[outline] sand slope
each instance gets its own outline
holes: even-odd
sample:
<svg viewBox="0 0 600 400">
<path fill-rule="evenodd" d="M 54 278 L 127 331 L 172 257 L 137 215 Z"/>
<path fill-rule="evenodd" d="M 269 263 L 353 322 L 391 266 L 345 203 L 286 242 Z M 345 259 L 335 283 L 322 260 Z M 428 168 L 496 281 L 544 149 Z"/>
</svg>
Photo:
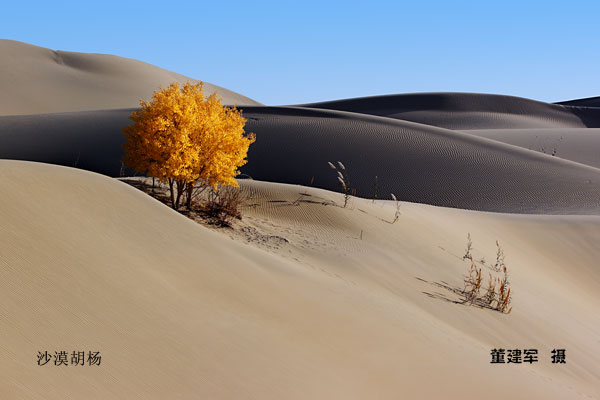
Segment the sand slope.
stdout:
<svg viewBox="0 0 600 400">
<path fill-rule="evenodd" d="M 600 274 L 598 269 L 600 221 L 597 217 L 533 217 L 486 214 L 403 203 L 400 222 L 386 223 L 393 213 L 391 205 L 355 199 L 348 209 L 338 207 L 341 195 L 316 189 L 244 181 L 244 189 L 257 205 L 246 209 L 243 223 L 263 234 L 246 235 L 246 245 L 241 227 L 227 235 L 209 231 L 123 183 L 81 170 L 26 162 L 0 161 L 0 252 L 0 371 L 1 398 L 184 398 L 329 399 L 465 398 L 466 393 L 485 393 L 489 399 L 587 399 L 600 397 L 600 320 L 598 316 Z M 460 285 L 467 264 L 461 260 L 466 232 L 473 234 L 477 256 L 493 257 L 496 238 L 504 244 L 514 292 L 514 309 L 510 316 L 453 303 L 454 295 L 437 284 Z M 74 367 L 36 366 L 38 350 L 99 350 L 103 358 L 101 367 Z M 491 348 L 539 348 L 541 361 L 532 365 L 490 365 Z M 567 349 L 567 365 L 551 365 L 548 351 L 556 347 Z M 299 193 L 308 193 L 294 206 Z"/>
<path fill-rule="evenodd" d="M 549 128 L 545 129 L 494 129 L 472 130 L 465 131 L 466 133 L 531 150 L 594 167 L 600 169 L 600 129 L 596 128 Z"/>
<path fill-rule="evenodd" d="M 346 99 L 302 105 L 311 108 L 320 108 L 355 112 L 388 117 L 451 129 L 463 129 L 553 128 L 600 127 L 600 109 L 564 106 L 557 104 L 550 104 L 512 96 L 469 93 L 416 93 L 409 94 L 378 96 Z"/>
<path fill-rule="evenodd" d="M 286 107 L 243 107 L 247 120 L 246 131 L 256 132 L 257 140 L 250 148 L 247 165 L 241 171 L 259 180 L 308 185 L 338 191 L 339 187 L 335 174 L 327 165 L 328 161 L 342 161 L 348 168 L 351 184 L 359 196 L 370 198 L 374 196 L 375 175 L 378 179 L 377 198 L 390 198 L 390 192 L 406 201 L 477 210 L 528 213 L 579 214 L 598 214 L 600 201 L 600 169 L 465 133 L 388 118 L 339 111 Z M 120 174 L 123 139 L 120 128 L 127 125 L 131 109 L 92 112 L 0 117 L 0 157 L 53 163 L 82 168 L 114 176 Z M 590 142 L 573 138 L 570 153 L 576 153 Z M 579 157 L 574 161 L 586 161 Z"/>
<path fill-rule="evenodd" d="M 174 81 L 183 83 L 191 78 L 139 61 L 111 55 L 56 51 L 11 40 L 0 40 L 0 115 L 30 114 L 135 107 L 139 106 L 139 98 L 148 99 L 159 86 L 165 86 Z M 217 91 L 225 104 L 261 104 L 232 91 L 207 83 L 204 88 L 207 95 Z"/>
<path fill-rule="evenodd" d="M 555 104 L 567 105 L 571 106 L 592 107 L 600 107 L 600 97 L 590 97 L 592 98 L 577 99 L 568 101 L 558 102 Z"/>
<path fill-rule="evenodd" d="M 105 174 L 113 176 L 118 176 L 121 170 L 122 144 L 125 140 L 122 134 L 121 128 L 131 123 L 128 117 L 134 109 L 124 109 L 120 110 L 109 110 L 33 115 L 0 116 L 0 158 L 36 161 L 68 166 Z"/>
<path fill-rule="evenodd" d="M 328 169 L 327 161 L 342 161 L 347 167 L 351 185 L 361 197 L 373 198 L 376 175 L 378 198 L 389 198 L 391 192 L 406 201 L 477 210 L 530 213 L 598 214 L 600 201 L 600 170 L 547 155 L 464 133 L 387 118 L 335 111 L 294 108 L 264 108 L 244 107 L 244 114 L 248 119 L 247 128 L 257 134 L 257 140 L 250 149 L 248 157 L 250 161 L 242 170 L 256 179 L 308 185 L 339 191 L 335 173 Z"/>
</svg>

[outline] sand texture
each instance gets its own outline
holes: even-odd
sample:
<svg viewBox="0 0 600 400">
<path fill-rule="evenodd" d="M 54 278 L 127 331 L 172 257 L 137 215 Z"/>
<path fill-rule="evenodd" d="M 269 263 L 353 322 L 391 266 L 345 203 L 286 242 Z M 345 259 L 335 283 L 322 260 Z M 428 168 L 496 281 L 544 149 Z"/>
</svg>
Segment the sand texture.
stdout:
<svg viewBox="0 0 600 400">
<path fill-rule="evenodd" d="M 473 130 L 465 131 L 466 133 L 521 147 L 533 151 L 597 168 L 600 168 L 600 129 L 596 128 L 547 128 L 545 129 L 495 129 Z"/>
<path fill-rule="evenodd" d="M 503 212 L 563 214 L 598 214 L 600 201 L 600 172 L 598 168 L 598 154 L 591 145 L 600 142 L 597 129 L 568 128 L 536 131 L 538 136 L 551 131 L 555 137 L 537 140 L 520 134 L 523 130 L 504 130 L 488 135 L 475 131 L 457 131 L 390 118 L 348 112 L 294 107 L 242 107 L 247 121 L 246 130 L 256 133 L 257 139 L 248 153 L 249 162 L 241 171 L 257 180 L 308 185 L 338 191 L 339 187 L 335 173 L 328 169 L 327 161 L 341 161 L 347 166 L 351 185 L 361 197 L 390 199 L 390 192 L 405 201 L 477 210 Z M 77 167 L 113 176 L 120 175 L 123 137 L 120 128 L 127 125 L 131 109 L 120 110 L 0 117 L 0 157 L 45 162 Z M 541 153 L 542 144 L 547 154 L 558 148 L 556 156 Z"/>
<path fill-rule="evenodd" d="M 0 271 L 0 340 L 0 398 L 194 398 L 327 399 L 464 398 L 465 393 L 486 393 L 487 398 L 587 399 L 600 397 L 600 326 L 598 293 L 600 221 L 597 217 L 508 216 L 403 203 L 400 221 L 392 225 L 393 204 L 356 199 L 346 209 L 339 206 L 343 196 L 314 188 L 245 181 L 242 188 L 254 205 L 246 208 L 244 220 L 229 235 L 207 229 L 123 183 L 103 176 L 70 168 L 18 161 L 0 161 L 2 267 Z M 462 260 L 467 232 L 475 239 L 474 255 L 491 260 L 497 239 L 504 245 L 514 293 L 513 312 L 509 315 L 456 303 L 455 288 L 460 287 L 468 264 Z M 101 351 L 101 367 L 37 366 L 37 351 L 74 348 Z M 490 365 L 490 350 L 496 348 L 538 348 L 540 361 L 532 365 Z M 567 348 L 569 364 L 551 364 L 549 352 L 555 348 Z"/>
<path fill-rule="evenodd" d="M 294 106 L 265 106 L 236 93 L 214 86 L 226 103 L 242 105 L 247 131 L 257 135 L 251 147 L 240 184 L 242 218 L 226 229 L 180 214 L 141 190 L 151 181 L 122 167 L 122 130 L 141 97 L 147 97 L 159 86 L 188 78 L 141 62 L 114 56 L 56 51 L 0 39 L 0 399 L 508 399 L 600 399 L 600 155 L 600 108 L 595 97 L 553 104 L 515 97 L 466 93 L 427 93 L 357 98 Z M 500 244 L 504 250 L 512 296 L 510 315 L 483 305 L 464 304 L 464 279 L 471 264 L 464 257 L 470 233 L 474 264 L 483 271 L 484 291 Z M 38 351 L 99 351 L 101 366 L 37 365 Z M 538 363 L 491 364 L 491 350 L 498 349 L 538 349 Z M 354 195 L 345 206 L 336 175 L 327 162 L 344 163 Z M 551 363 L 551 350 L 566 349 L 566 364 Z M 393 192 L 401 202 L 389 201 Z"/>
<path fill-rule="evenodd" d="M 173 81 L 183 83 L 192 79 L 140 61 L 111 55 L 56 51 L 16 41 L 0 39 L 0 115 L 33 114 L 119 108 L 138 107 L 140 99 L 149 100 L 154 90 L 161 86 L 165 87 Z M 259 105 L 259 103 L 239 94 L 212 84 L 206 83 L 204 88 L 207 95 L 217 91 L 225 104 L 246 104 Z"/>
<path fill-rule="evenodd" d="M 561 102 L 555 103 L 558 104 L 583 107 L 600 107 L 600 97 L 590 97 L 592 98 L 579 99 Z"/>
<path fill-rule="evenodd" d="M 363 113 L 388 117 L 451 129 L 463 129 L 553 128 L 600 127 L 600 109 L 584 107 L 573 107 L 556 104 L 550 104 L 512 96 L 469 93 L 417 93 L 410 94 L 379 96 L 338 100 L 304 105 L 311 108 L 320 108 Z M 588 105 L 587 101 L 580 104 L 575 101 L 577 105 Z"/>
</svg>

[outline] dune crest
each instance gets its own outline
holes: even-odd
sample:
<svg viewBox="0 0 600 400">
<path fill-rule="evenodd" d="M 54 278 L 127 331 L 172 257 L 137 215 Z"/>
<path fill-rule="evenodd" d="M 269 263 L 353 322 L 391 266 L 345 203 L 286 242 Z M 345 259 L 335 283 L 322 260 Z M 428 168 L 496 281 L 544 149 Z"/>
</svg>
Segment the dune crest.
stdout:
<svg viewBox="0 0 600 400">
<path fill-rule="evenodd" d="M 530 141 L 512 140 L 506 130 L 487 134 L 483 131 L 456 131 L 390 118 L 341 111 L 295 107 L 245 107 L 241 108 L 247 120 L 246 131 L 256 133 L 257 141 L 249 148 L 248 163 L 240 170 L 255 179 L 275 182 L 310 185 L 338 192 L 339 184 L 326 162 L 340 160 L 348 166 L 351 186 L 360 197 L 370 198 L 374 196 L 375 175 L 378 179 L 377 198 L 388 198 L 392 192 L 402 200 L 441 206 L 486 211 L 539 214 L 574 214 L 595 215 L 600 213 L 600 173 L 597 156 L 592 147 L 579 151 L 581 145 L 599 143 L 596 129 L 582 129 L 583 134 L 570 137 L 539 140 L 527 136 Z M 120 176 L 123 138 L 120 128 L 132 122 L 128 119 L 131 109 L 29 116 L 0 116 L 0 157 L 45 162 L 80 168 L 113 176 Z M 548 147 L 547 152 L 553 151 L 551 145 L 559 144 L 556 158 L 541 152 L 540 143 Z"/>
<path fill-rule="evenodd" d="M 300 105 L 304 107 L 329 109 L 369 114 L 410 121 L 450 129 L 468 130 L 473 129 L 550 128 L 573 128 L 600 127 L 600 110 L 577 107 L 577 109 L 559 104 L 551 104 L 513 96 L 471 93 L 441 93 L 419 93 L 364 97 L 338 100 Z"/>
<path fill-rule="evenodd" d="M 138 107 L 140 98 L 149 100 L 154 90 L 175 81 L 182 83 L 194 79 L 139 61 L 112 55 L 56 51 L 20 42 L 1 39 L 0 44 L 0 115 L 34 114 L 120 108 Z M 205 82 L 205 93 L 210 94 L 216 91 L 222 99 L 224 104 L 259 105 L 261 104 L 233 91 Z"/>
<path fill-rule="evenodd" d="M 600 96 L 596 96 L 598 97 L 593 97 L 580 99 L 576 99 L 572 100 L 559 102 L 555 103 L 556 104 L 571 106 L 582 107 L 596 107 L 596 108 L 600 107 Z"/>
</svg>

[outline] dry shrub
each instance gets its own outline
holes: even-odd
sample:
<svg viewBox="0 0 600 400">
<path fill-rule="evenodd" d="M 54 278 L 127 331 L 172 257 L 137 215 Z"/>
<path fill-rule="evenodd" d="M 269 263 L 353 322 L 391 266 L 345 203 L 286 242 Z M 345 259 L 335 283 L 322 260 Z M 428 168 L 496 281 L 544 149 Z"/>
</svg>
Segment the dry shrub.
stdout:
<svg viewBox="0 0 600 400">
<path fill-rule="evenodd" d="M 489 279 L 487 291 L 485 296 L 485 300 L 487 304 L 491 307 L 493 303 L 497 300 L 496 288 L 497 282 L 497 278 L 493 278 L 490 272 L 489 275 Z"/>
<path fill-rule="evenodd" d="M 493 267 L 494 271 L 499 272 L 505 269 L 504 256 L 504 252 L 498 241 L 496 241 L 497 251 L 497 256 L 495 265 Z"/>
<path fill-rule="evenodd" d="M 509 307 L 511 300 L 511 290 L 509 286 L 508 278 L 508 274 L 506 266 L 503 266 L 503 271 L 504 275 L 500 283 L 500 287 L 498 293 L 498 298 L 496 308 L 498 311 L 509 314 L 513 308 Z"/>
<path fill-rule="evenodd" d="M 463 293 L 465 298 L 463 302 L 469 302 L 471 304 L 477 300 L 481 286 L 482 279 L 481 274 L 481 268 L 477 268 L 476 264 L 471 256 L 470 258 L 471 264 L 468 274 L 464 280 L 464 286 Z"/>
<path fill-rule="evenodd" d="M 232 223 L 235 219 L 241 219 L 241 213 L 239 209 L 242 204 L 243 198 L 241 189 L 229 186 L 221 186 L 214 190 L 210 190 L 208 197 L 208 201 L 203 205 L 202 209 L 213 221 L 217 225 L 230 227 Z"/>
<path fill-rule="evenodd" d="M 487 267 L 496 272 L 501 272 L 504 274 L 500 277 L 494 277 L 490 271 L 489 275 L 489 279 L 486 292 L 482 297 L 479 293 L 482 283 L 481 272 L 481 268 L 477 268 L 476 264 L 471 253 L 472 247 L 471 235 L 469 233 L 466 253 L 464 258 L 471 261 L 470 267 L 468 273 L 464 278 L 464 287 L 462 292 L 464 297 L 463 303 L 475 304 L 485 308 L 489 308 L 503 313 L 508 314 L 512 311 L 511 302 L 512 298 L 510 284 L 508 280 L 508 271 L 504 261 L 504 252 L 498 241 L 496 241 L 497 251 L 496 263 Z"/>
<path fill-rule="evenodd" d="M 473 245 L 470 233 L 468 233 L 467 238 L 467 245 L 466 249 L 465 254 L 463 257 L 463 260 L 470 259 L 472 259 L 472 255 L 471 252 L 473 248 Z"/>
<path fill-rule="evenodd" d="M 337 172 L 337 179 L 340 184 L 344 194 L 344 208 L 346 208 L 349 200 L 354 191 L 354 190 L 350 188 L 350 184 L 348 176 L 346 169 L 344 165 L 341 161 L 337 161 L 338 166 L 337 166 L 330 162 L 328 162 L 329 167 Z"/>
</svg>

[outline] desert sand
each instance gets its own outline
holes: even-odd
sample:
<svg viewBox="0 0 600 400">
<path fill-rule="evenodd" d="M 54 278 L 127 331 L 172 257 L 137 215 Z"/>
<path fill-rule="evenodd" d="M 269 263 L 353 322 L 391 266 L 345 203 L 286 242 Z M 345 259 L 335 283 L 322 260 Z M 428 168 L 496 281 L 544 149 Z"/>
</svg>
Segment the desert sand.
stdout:
<svg viewBox="0 0 600 400">
<path fill-rule="evenodd" d="M 600 129 L 596 128 L 589 128 L 585 129 L 577 128 L 536 128 L 532 129 L 495 129 L 469 130 L 464 132 L 474 135 L 513 145 L 542 153 L 596 168 L 600 168 Z"/>
<path fill-rule="evenodd" d="M 448 209 L 403 202 L 401 219 L 392 225 L 393 204 L 353 198 L 350 208 L 341 208 L 341 194 L 290 185 L 243 181 L 243 188 L 258 205 L 244 210 L 243 226 L 230 235 L 214 232 L 173 211 L 139 191 L 107 177 L 70 168 L 18 161 L 1 161 L 2 263 L 1 397 L 6 398 L 162 398 L 172 396 L 184 398 L 462 398 L 469 393 L 488 393 L 488 397 L 570 399 L 598 397 L 600 384 L 600 319 L 598 305 L 600 219 L 596 217 L 521 216 Z M 441 286 L 460 287 L 468 264 L 461 259 L 469 231 L 474 239 L 475 256 L 493 260 L 496 239 L 504 244 L 514 295 L 511 315 L 453 303 L 457 296 Z M 78 347 L 101 351 L 104 363 L 98 368 L 41 368 L 34 362 L 37 351 Z M 491 348 L 538 348 L 540 361 L 531 365 L 490 365 Z M 549 352 L 555 348 L 567 348 L 568 365 L 551 364 Z M 300 193 L 307 193 L 302 201 L 293 205 Z"/>
<path fill-rule="evenodd" d="M 578 99 L 560 102 L 556 103 L 558 104 L 574 106 L 589 107 L 600 107 L 600 96 L 598 97 L 594 97 L 582 99 Z"/>
<path fill-rule="evenodd" d="M 557 104 L 551 104 L 512 96 L 470 93 L 417 93 L 411 94 L 378 96 L 347 99 L 302 105 L 311 108 L 321 108 L 377 115 L 451 129 L 462 129 L 555 128 L 600 127 L 600 113 L 595 98 L 578 100 Z"/>
<path fill-rule="evenodd" d="M 289 107 L 243 107 L 247 131 L 256 133 L 257 141 L 250 149 L 247 159 L 251 160 L 241 171 L 257 180 L 314 186 L 338 191 L 336 176 L 329 169 L 326 162 L 341 160 L 348 168 L 352 187 L 357 189 L 357 195 L 369 198 L 375 195 L 375 176 L 377 176 L 378 198 L 389 198 L 390 192 L 406 201 L 477 210 L 501 212 L 561 214 L 598 214 L 600 201 L 600 171 L 596 167 L 598 154 L 591 145 L 599 142 L 598 129 L 572 128 L 538 131 L 537 136 L 552 132 L 563 137 L 526 141 L 526 137 L 507 129 L 490 136 L 480 131 L 458 131 L 384 117 L 340 111 Z M 130 109 L 84 112 L 0 117 L 0 155 L 4 158 L 38 161 L 82 168 L 116 177 L 120 175 L 123 137 L 120 128 L 129 124 Z M 558 155 L 543 154 L 541 145 L 546 144 L 550 153 L 556 147 Z"/>
<path fill-rule="evenodd" d="M 154 90 L 161 86 L 165 87 L 172 82 L 183 83 L 194 80 L 140 61 L 111 55 L 82 53 L 52 50 L 16 41 L 0 39 L 0 80 L 2 87 L 0 94 L 0 115 L 35 114 L 76 111 L 137 107 L 141 98 L 149 100 Z M 217 92 L 223 100 L 223 104 L 258 105 L 261 104 L 242 95 L 206 82 L 204 88 L 207 93 Z"/>
<path fill-rule="evenodd" d="M 0 127 L 0 399 L 152 398 L 271 399 L 473 399 L 600 399 L 600 246 L 600 161 L 593 149 L 600 133 L 599 109 L 592 106 L 551 104 L 506 96 L 449 93 L 387 96 L 296 106 L 267 107 L 253 102 L 243 106 L 248 130 L 257 134 L 242 172 L 254 178 L 239 180 L 244 199 L 241 219 L 230 228 L 218 228 L 195 222 L 121 180 L 121 131 L 135 105 L 117 91 L 98 97 L 85 82 L 57 82 L 2 109 Z M 511 314 L 461 303 L 461 288 L 470 263 L 463 259 L 469 233 L 473 239 L 473 255 L 487 280 L 498 240 L 504 249 L 513 298 Z M 83 55 L 88 72 L 102 68 L 103 79 L 125 79 L 121 67 L 154 76 L 137 89 L 154 91 L 155 66 L 110 56 Z M 37 366 L 38 351 L 100 351 L 101 366 Z M 491 349 L 538 349 L 538 363 L 491 364 Z M 52 51 L 5 40 L 0 45 L 31 52 L 39 71 L 43 74 L 57 73 Z M 351 197 L 347 208 L 327 162 L 343 161 L 359 197 Z M 552 364 L 550 351 L 566 348 L 566 364 Z M 55 89 L 71 94 L 51 108 Z M 391 192 L 398 196 L 401 216 L 393 223 L 397 203 L 389 200 Z M 1 79 L 2 89 L 18 91 L 18 87 Z M 145 95 L 127 88 L 130 97 Z M 113 61 L 120 67 L 114 70 L 105 66 Z M 378 175 L 376 201 L 373 183 Z"/>
</svg>

